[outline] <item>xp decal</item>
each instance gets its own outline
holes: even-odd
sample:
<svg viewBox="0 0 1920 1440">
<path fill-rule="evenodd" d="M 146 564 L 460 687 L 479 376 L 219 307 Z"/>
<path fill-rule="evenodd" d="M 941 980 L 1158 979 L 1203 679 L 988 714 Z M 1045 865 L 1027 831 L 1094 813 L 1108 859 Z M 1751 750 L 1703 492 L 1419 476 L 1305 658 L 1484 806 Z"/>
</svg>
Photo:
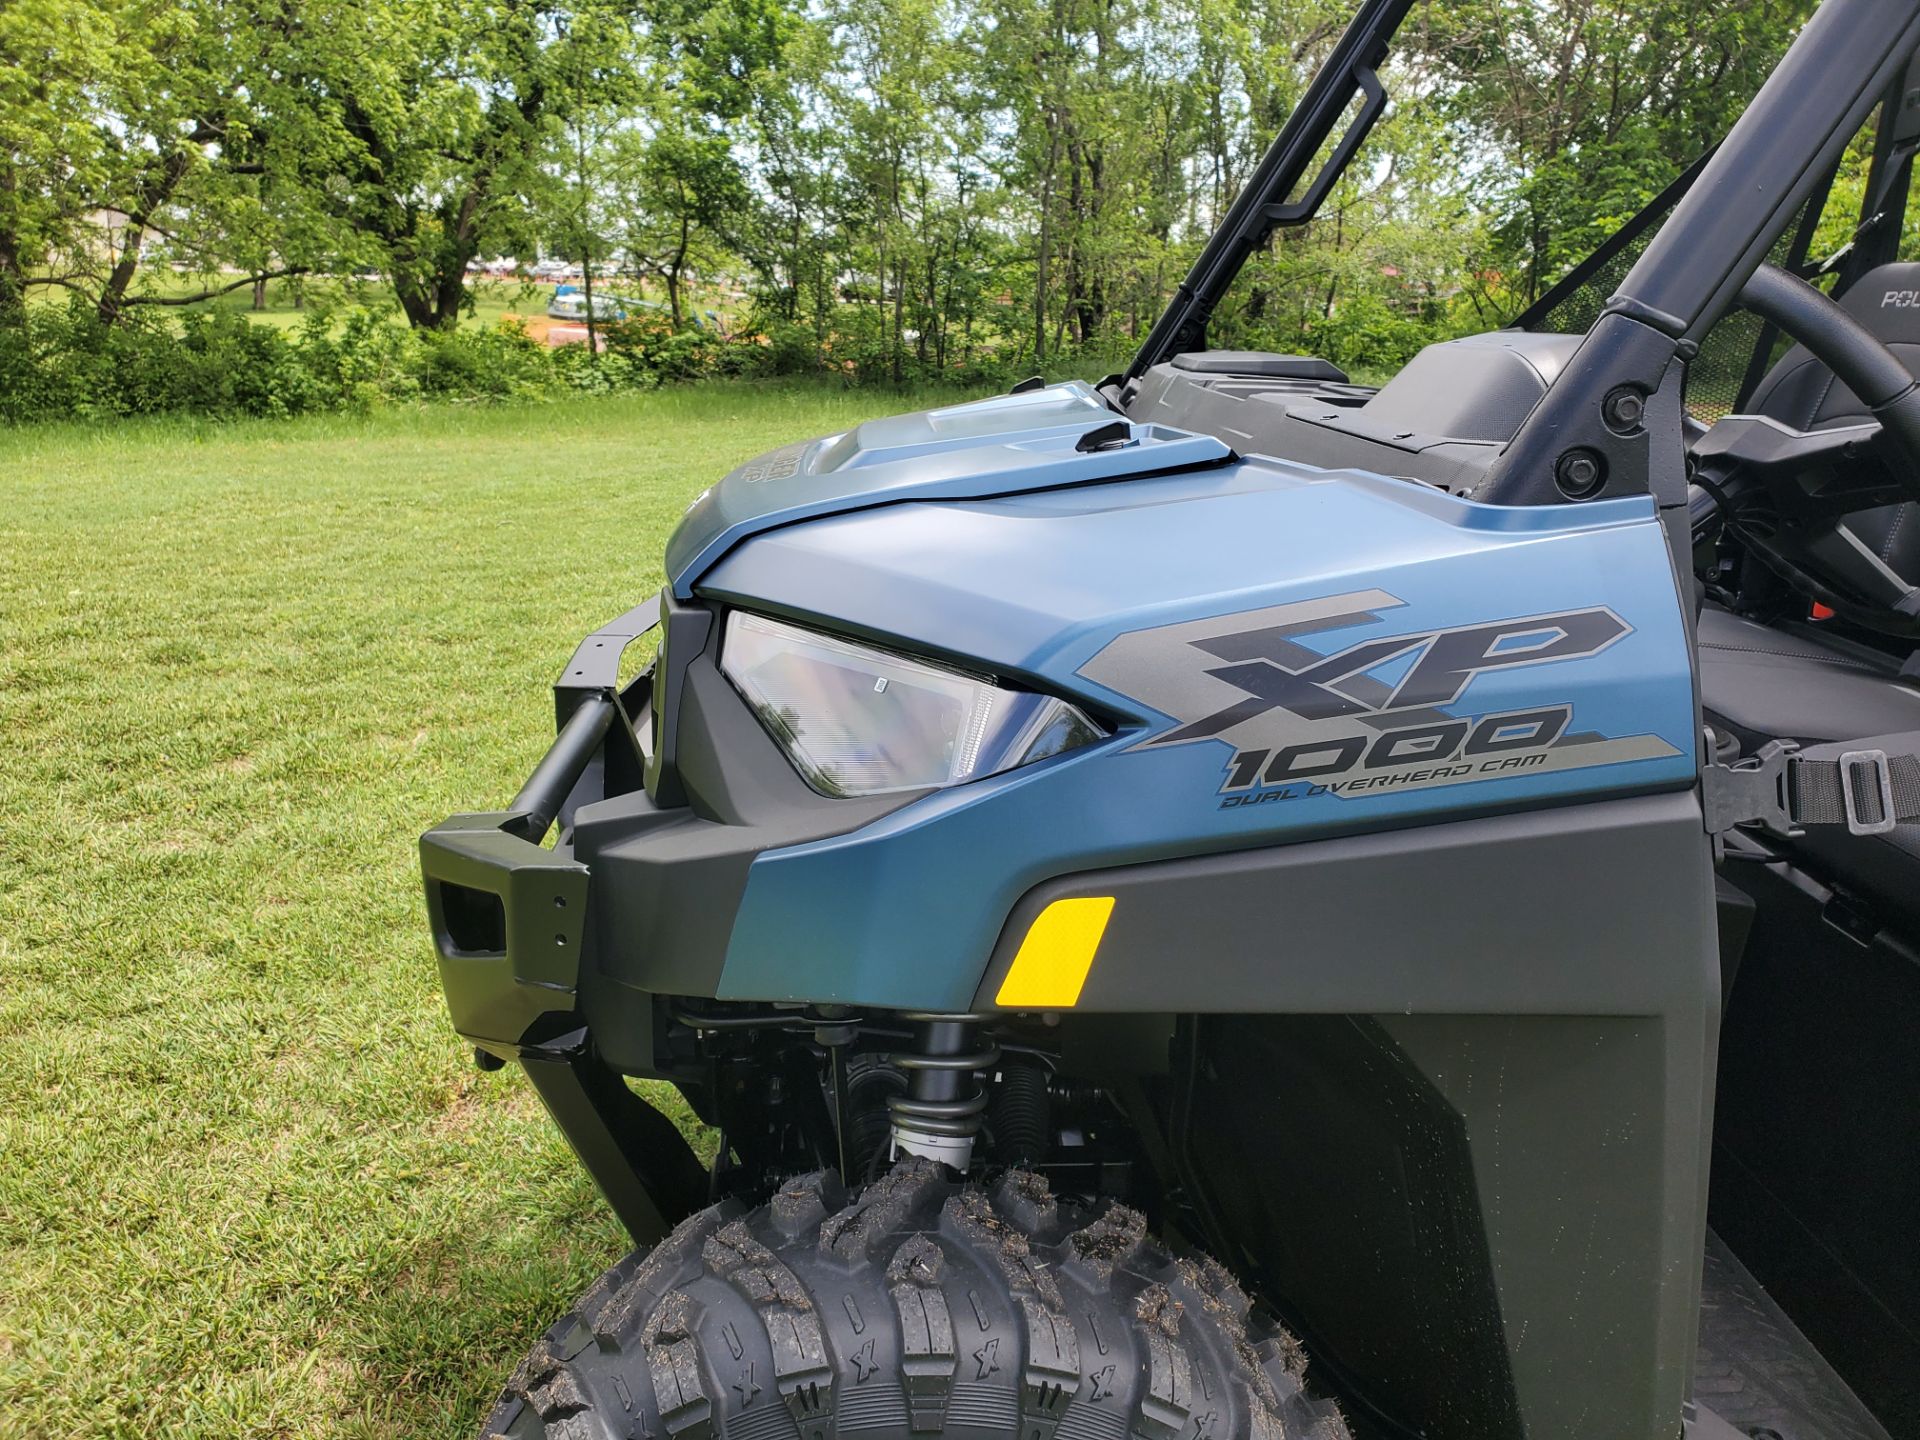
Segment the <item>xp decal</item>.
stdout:
<svg viewBox="0 0 1920 1440">
<path fill-rule="evenodd" d="M 734 475 L 745 484 L 762 484 L 792 478 L 799 474 L 807 452 L 812 448 L 813 441 L 793 443 L 752 460 L 736 469 Z"/>
<path fill-rule="evenodd" d="M 1597 606 L 1386 635 L 1370 634 L 1331 650 L 1313 648 L 1305 638 L 1383 624 L 1381 614 L 1406 602 L 1376 589 L 1129 633 L 1107 645 L 1079 673 L 1172 717 L 1177 725 L 1137 743 L 1136 750 L 1217 741 L 1229 747 L 1218 788 L 1223 809 L 1324 794 L 1346 797 L 1671 756 L 1676 749 L 1655 734 L 1611 737 L 1575 728 L 1575 699 L 1547 684 L 1523 704 L 1474 709 L 1471 690 L 1482 676 L 1591 659 L 1633 632 L 1632 627 L 1609 607 Z"/>
</svg>

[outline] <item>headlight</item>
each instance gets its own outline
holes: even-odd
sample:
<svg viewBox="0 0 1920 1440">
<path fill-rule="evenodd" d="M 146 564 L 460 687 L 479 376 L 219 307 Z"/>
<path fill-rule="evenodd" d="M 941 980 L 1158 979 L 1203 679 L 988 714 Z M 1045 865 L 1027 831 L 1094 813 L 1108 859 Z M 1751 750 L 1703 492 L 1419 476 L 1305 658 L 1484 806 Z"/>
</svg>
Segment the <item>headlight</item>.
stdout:
<svg viewBox="0 0 1920 1440">
<path fill-rule="evenodd" d="M 1057 698 L 1002 688 L 974 676 L 736 610 L 727 620 L 720 666 L 810 785 L 823 794 L 842 797 L 945 786 L 1015 768 L 1101 739 L 1107 733 L 1073 705 Z"/>
</svg>

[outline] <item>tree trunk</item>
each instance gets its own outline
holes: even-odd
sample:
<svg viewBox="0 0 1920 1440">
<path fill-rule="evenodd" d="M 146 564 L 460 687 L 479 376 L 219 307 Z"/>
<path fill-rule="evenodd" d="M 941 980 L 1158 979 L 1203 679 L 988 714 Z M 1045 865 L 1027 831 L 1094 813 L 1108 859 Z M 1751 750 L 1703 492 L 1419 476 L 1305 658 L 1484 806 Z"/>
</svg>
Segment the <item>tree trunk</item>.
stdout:
<svg viewBox="0 0 1920 1440">
<path fill-rule="evenodd" d="M 465 295 L 464 263 L 460 267 L 431 274 L 425 277 L 396 276 L 394 284 L 396 297 L 411 328 L 447 331 L 458 326 Z"/>
<path fill-rule="evenodd" d="M 1330 277 L 1322 309 L 1322 320 L 1330 321 L 1333 315 L 1338 291 L 1338 282 L 1339 272 L 1336 264 Z M 1333 250 L 1336 257 L 1341 253 L 1344 239 L 1344 207 L 1335 210 L 1335 228 Z"/>
<path fill-rule="evenodd" d="M 903 309 L 908 272 L 906 264 L 902 262 L 896 266 L 892 315 L 893 338 L 891 348 L 891 377 L 896 387 L 904 382 L 904 372 Z"/>
<path fill-rule="evenodd" d="M 937 339 L 939 316 L 939 297 L 937 281 L 937 248 L 927 256 L 925 271 L 925 303 L 922 322 L 918 327 L 919 332 L 915 342 L 917 359 L 923 368 L 928 360 L 928 343 L 930 330 Z"/>
<path fill-rule="evenodd" d="M 593 261 L 591 246 L 583 242 L 581 246 L 582 280 L 585 302 L 587 337 L 590 363 L 597 364 L 599 349 L 597 321 L 595 314 L 592 265 Z"/>
<path fill-rule="evenodd" d="M 444 205 L 437 214 L 447 242 L 435 252 L 432 263 L 415 273 L 402 264 L 394 267 L 394 293 L 411 328 L 447 331 L 457 327 L 467 299 L 466 266 L 477 254 L 479 242 L 479 215 L 485 199 L 486 182 L 483 177 L 461 199 L 451 214 Z M 404 212 L 389 217 L 381 233 L 391 250 L 400 250 L 400 238 L 413 236 L 417 227 L 415 217 Z"/>
<path fill-rule="evenodd" d="M 21 254 L 22 248 L 18 234 L 10 229 L 0 228 L 0 329 L 13 330 L 24 328 L 26 322 L 25 277 Z M 12 193 L 18 189 L 18 181 L 11 167 L 0 167 L 0 193 Z"/>
<path fill-rule="evenodd" d="M 1033 314 L 1036 367 L 1045 363 L 1047 350 L 1047 295 L 1049 286 L 1052 236 L 1052 196 L 1054 176 L 1058 160 L 1058 136 L 1050 140 L 1047 166 L 1042 176 L 1040 228 L 1037 254 Z"/>
<path fill-rule="evenodd" d="M 27 316 L 25 298 L 24 274 L 20 262 L 18 237 L 10 231 L 0 230 L 0 330 L 16 331 L 25 327 Z"/>
<path fill-rule="evenodd" d="M 590 364 L 598 365 L 599 341 L 594 302 L 592 245 L 588 238 L 586 201 L 583 192 L 581 216 L 581 242 L 580 246 L 586 317 L 587 338 Z M 586 156 L 584 126 L 575 125 L 577 168 L 576 173 L 581 182 L 581 191 L 585 191 Z"/>
<path fill-rule="evenodd" d="M 124 241 L 120 255 L 109 275 L 96 306 L 96 314 L 102 324 L 113 324 L 124 311 L 124 300 L 139 266 L 146 225 L 156 210 L 169 199 L 191 164 L 191 156 L 184 150 L 177 150 L 167 156 L 160 169 L 142 188 L 132 210 L 128 213 L 123 231 Z"/>
<path fill-rule="evenodd" d="M 894 290 L 891 325 L 892 329 L 890 348 L 890 374 L 896 387 L 903 382 L 903 309 L 909 269 L 904 256 L 895 261 Z M 896 151 L 891 158 L 889 169 L 889 220 L 902 217 L 900 159 Z M 884 288 L 885 274 L 883 270 L 882 282 Z"/>
<path fill-rule="evenodd" d="M 436 329 L 434 305 L 426 289 L 415 277 L 396 273 L 393 281 L 396 298 L 411 329 Z"/>
<path fill-rule="evenodd" d="M 690 220 L 688 206 L 692 203 L 682 186 L 682 205 L 679 224 L 678 244 L 667 270 L 667 279 L 670 313 L 674 329 L 678 331 L 683 323 L 681 288 L 681 278 L 690 243 Z"/>
<path fill-rule="evenodd" d="M 789 185 L 791 210 L 788 279 L 785 310 L 785 317 L 789 323 L 796 323 L 799 316 L 800 294 L 800 272 L 803 243 L 803 217 L 797 185 Z"/>
</svg>

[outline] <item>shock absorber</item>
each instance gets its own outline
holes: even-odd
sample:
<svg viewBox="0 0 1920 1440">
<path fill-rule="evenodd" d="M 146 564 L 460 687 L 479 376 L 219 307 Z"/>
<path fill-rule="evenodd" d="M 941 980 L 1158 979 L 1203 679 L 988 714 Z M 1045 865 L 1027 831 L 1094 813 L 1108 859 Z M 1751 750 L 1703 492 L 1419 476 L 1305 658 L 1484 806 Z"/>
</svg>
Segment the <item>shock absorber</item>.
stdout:
<svg viewBox="0 0 1920 1440">
<path fill-rule="evenodd" d="M 999 1047 L 980 1028 L 987 1017 L 972 1013 L 907 1012 L 902 1017 L 916 1026 L 917 1048 L 892 1054 L 892 1063 L 907 1074 L 906 1092 L 889 1097 L 892 1154 L 910 1153 L 938 1160 L 963 1174 L 969 1166 L 975 1136 L 980 1132 L 989 1097 L 977 1074 L 991 1069 L 1001 1057 Z"/>
</svg>

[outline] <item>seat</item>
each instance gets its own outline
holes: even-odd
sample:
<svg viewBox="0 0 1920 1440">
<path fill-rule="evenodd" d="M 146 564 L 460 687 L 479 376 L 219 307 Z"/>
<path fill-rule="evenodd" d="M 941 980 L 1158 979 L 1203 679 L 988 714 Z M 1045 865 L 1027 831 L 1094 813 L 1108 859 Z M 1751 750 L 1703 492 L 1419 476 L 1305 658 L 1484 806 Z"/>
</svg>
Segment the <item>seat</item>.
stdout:
<svg viewBox="0 0 1920 1440">
<path fill-rule="evenodd" d="M 1841 640 L 1810 633 L 1812 625 L 1782 629 L 1761 625 L 1709 604 L 1699 617 L 1698 648 L 1703 711 L 1716 731 L 1736 737 L 1743 755 L 1776 738 L 1812 745 L 1920 730 L 1920 691 L 1902 680 L 1891 661 Z M 1902 825 L 1882 835 L 1856 836 L 1839 826 L 1812 827 L 1792 844 L 1822 879 L 1872 903 L 1873 912 L 1908 935 L 1920 936 L 1920 825 Z"/>
<path fill-rule="evenodd" d="M 1703 706 L 1724 733 L 1732 733 L 1747 752 L 1771 738 L 1820 743 L 1920 728 L 1920 693 L 1897 679 L 1897 667 L 1885 656 L 1809 625 L 1763 626 L 1708 604 L 1700 615 L 1699 637 Z M 1747 408 L 1802 430 L 1829 428 L 1871 418 L 1863 403 L 1821 362 L 1796 343 L 1761 380 Z M 1900 262 L 1869 269 L 1838 300 L 1914 373 L 1920 373 L 1920 263 Z M 1846 524 L 1899 574 L 1920 577 L 1920 505 L 1909 502 L 1850 516 Z"/>
<path fill-rule="evenodd" d="M 1860 423 L 1872 417 L 1856 396 L 1820 361 L 1796 343 L 1762 379 L 1745 408 L 1800 430 L 1809 431 Z M 1895 262 L 1868 270 L 1838 298 L 1839 305 L 1863 324 L 1914 374 L 1920 375 L 1920 262 Z M 1920 507 L 1906 503 L 1863 512 L 1848 519 L 1847 526 L 1897 573 L 1912 583 L 1920 579 Z"/>
<path fill-rule="evenodd" d="M 1808 745 L 1920 730 L 1920 689 L 1902 679 L 1895 660 L 1810 624 L 1762 625 L 1710 604 L 1700 614 L 1698 638 L 1702 704 L 1709 723 L 1749 753 L 1775 737 Z M 1920 935 L 1920 826 L 1901 826 L 1881 836 L 1855 836 L 1838 827 L 1815 827 L 1793 844 L 1822 876 L 1871 901 L 1877 913 Z M 1869 419 L 1866 407 L 1820 362 L 1796 344 L 1762 380 L 1747 408 L 1804 431 L 1829 428 Z M 1838 300 L 1912 371 L 1920 375 L 1920 263 L 1903 262 L 1876 267 L 1857 280 Z M 1920 580 L 1920 506 L 1907 502 L 1851 516 L 1846 524 L 1897 573 Z"/>
<path fill-rule="evenodd" d="M 1920 729 L 1920 691 L 1900 679 L 1894 661 L 1869 650 L 1818 634 L 1814 624 L 1779 628 L 1762 625 L 1710 604 L 1702 610 L 1697 631 L 1703 707 L 1716 728 L 1737 738 L 1747 754 L 1773 738 L 1809 745 Z"/>
</svg>

